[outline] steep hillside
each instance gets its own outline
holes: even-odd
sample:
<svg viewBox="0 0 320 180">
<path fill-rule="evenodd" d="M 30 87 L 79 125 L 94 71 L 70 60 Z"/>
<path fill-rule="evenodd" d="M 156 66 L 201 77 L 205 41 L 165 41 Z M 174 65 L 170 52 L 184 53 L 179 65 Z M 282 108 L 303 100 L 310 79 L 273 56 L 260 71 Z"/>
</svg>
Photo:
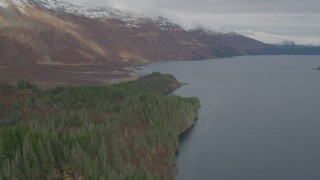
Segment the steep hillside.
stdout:
<svg viewBox="0 0 320 180">
<path fill-rule="evenodd" d="M 128 69 L 139 64 L 154 61 L 177 60 L 192 60 L 250 54 L 261 54 L 272 50 L 272 46 L 235 34 L 218 34 L 206 32 L 202 29 L 188 31 L 162 17 L 154 18 L 149 18 L 140 14 L 128 13 L 106 7 L 97 7 L 86 5 L 76 5 L 67 1 L 57 0 L 52 1 L 46 0 L 0 0 L 0 46 L 1 76 L 0 81 L 15 81 L 24 78 L 44 86 L 52 84 L 79 83 L 79 84 L 90 83 L 94 84 L 103 82 L 110 79 L 128 76 Z"/>
<path fill-rule="evenodd" d="M 267 54 L 271 53 L 277 49 L 274 46 L 265 44 L 256 40 L 249 38 L 243 36 L 235 33 L 220 33 L 214 32 L 201 28 L 197 28 L 189 31 L 188 33 L 198 41 L 206 45 L 209 51 L 203 54 L 210 54 L 217 58 L 235 56 L 247 55 L 256 54 Z"/>
</svg>

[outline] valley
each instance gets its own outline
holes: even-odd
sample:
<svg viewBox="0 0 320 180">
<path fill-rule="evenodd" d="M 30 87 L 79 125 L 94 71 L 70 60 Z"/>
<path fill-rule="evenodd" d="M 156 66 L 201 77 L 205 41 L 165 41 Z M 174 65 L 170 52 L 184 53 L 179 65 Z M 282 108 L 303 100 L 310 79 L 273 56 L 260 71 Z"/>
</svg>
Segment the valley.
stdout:
<svg viewBox="0 0 320 180">
<path fill-rule="evenodd" d="M 130 78 L 128 70 L 146 63 L 179 60 L 197 60 L 254 54 L 267 54 L 273 52 L 275 47 L 260 42 L 234 33 L 219 33 L 204 29 L 200 27 L 190 30 L 185 29 L 163 17 L 150 18 L 139 14 L 127 13 L 110 8 L 88 8 L 77 6 L 71 3 L 62 3 L 65 1 L 51 1 L 37 0 L 21 1 L 17 0 L 7 1 L 2 0 L 0 11 L 1 24 L 0 29 L 0 81 L 5 81 L 13 83 L 21 79 L 25 79 L 39 85 L 52 86 L 64 84 L 103 84 L 113 79 Z M 94 76 L 85 72 L 96 72 Z M 82 74 L 76 78 L 74 74 Z"/>
</svg>

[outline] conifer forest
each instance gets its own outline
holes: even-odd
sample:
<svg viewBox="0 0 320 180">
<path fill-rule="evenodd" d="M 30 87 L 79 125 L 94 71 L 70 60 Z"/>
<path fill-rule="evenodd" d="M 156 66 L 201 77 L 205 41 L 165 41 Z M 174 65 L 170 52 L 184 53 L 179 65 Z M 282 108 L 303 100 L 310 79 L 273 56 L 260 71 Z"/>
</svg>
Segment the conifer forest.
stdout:
<svg viewBox="0 0 320 180">
<path fill-rule="evenodd" d="M 174 179 L 176 154 L 179 147 L 179 135 L 191 127 L 195 122 L 200 104 L 198 99 L 193 97 L 182 97 L 169 94 L 182 85 L 171 75 L 165 75 L 158 73 L 154 73 L 135 80 L 107 86 L 58 87 L 48 90 L 40 90 L 35 85 L 23 80 L 19 81 L 15 86 L 4 83 L 0 83 L 0 180 L 33 179 L 108 179 L 112 180 L 119 179 L 147 180 L 152 179 Z"/>
</svg>

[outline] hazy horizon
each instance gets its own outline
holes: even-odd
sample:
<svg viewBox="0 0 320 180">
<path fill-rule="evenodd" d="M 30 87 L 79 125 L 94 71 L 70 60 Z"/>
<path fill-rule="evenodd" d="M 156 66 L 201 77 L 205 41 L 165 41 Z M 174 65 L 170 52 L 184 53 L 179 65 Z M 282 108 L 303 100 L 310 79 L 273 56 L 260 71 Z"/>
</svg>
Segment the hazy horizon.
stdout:
<svg viewBox="0 0 320 180">
<path fill-rule="evenodd" d="M 311 44 L 320 45 L 320 11 L 320 1 L 314 0 L 299 1 L 297 0 L 283 0 L 279 1 L 273 0 L 266 1 L 256 0 L 202 0 L 195 1 L 189 0 L 164 0 L 160 1 L 152 0 L 89 0 L 69 0 L 70 2 L 83 3 L 94 6 L 108 6 L 122 10 L 127 10 L 142 13 L 148 16 L 164 16 L 187 29 L 200 25 L 206 26 L 211 30 L 222 32 L 234 32 L 268 43 L 280 43 L 284 41 L 293 41 L 300 44 Z"/>
</svg>

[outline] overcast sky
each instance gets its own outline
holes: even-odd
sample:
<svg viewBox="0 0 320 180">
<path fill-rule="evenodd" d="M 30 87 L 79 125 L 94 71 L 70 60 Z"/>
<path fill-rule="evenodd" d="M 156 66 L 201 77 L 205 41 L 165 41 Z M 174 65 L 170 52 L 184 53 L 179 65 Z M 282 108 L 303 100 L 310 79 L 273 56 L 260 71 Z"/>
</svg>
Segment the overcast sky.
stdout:
<svg viewBox="0 0 320 180">
<path fill-rule="evenodd" d="M 181 25 L 187 28 L 193 27 L 199 24 L 206 26 L 210 29 L 226 32 L 232 31 L 252 37 L 268 43 L 278 43 L 287 40 L 291 40 L 300 43 L 306 44 L 311 43 L 320 45 L 320 0 L 89 0 L 75 0 L 82 1 L 92 4 L 99 5 L 108 5 L 120 9 L 136 11 L 151 16 L 163 15 Z"/>
</svg>

